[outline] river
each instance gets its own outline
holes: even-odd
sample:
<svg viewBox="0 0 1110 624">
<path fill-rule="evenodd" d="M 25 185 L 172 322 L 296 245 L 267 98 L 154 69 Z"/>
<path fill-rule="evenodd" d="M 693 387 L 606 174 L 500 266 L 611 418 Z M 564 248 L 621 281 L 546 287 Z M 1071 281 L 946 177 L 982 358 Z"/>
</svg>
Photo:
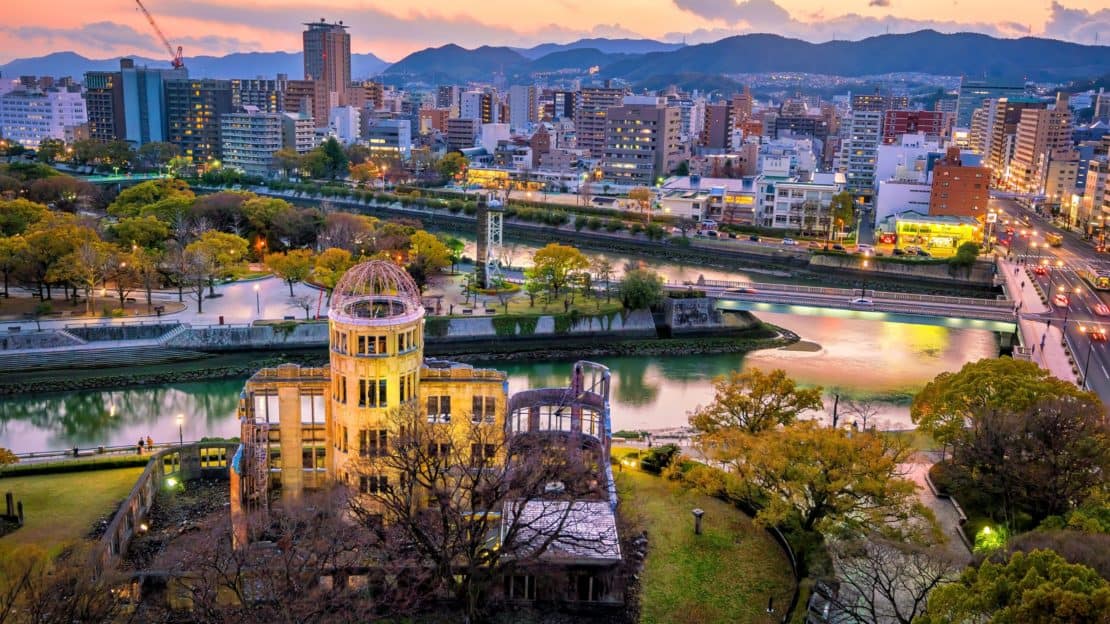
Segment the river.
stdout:
<svg viewBox="0 0 1110 624">
<path fill-rule="evenodd" d="M 987 330 L 950 328 L 855 319 L 760 313 L 762 319 L 793 330 L 804 339 L 800 344 L 785 349 L 726 355 L 599 358 L 613 370 L 612 415 L 614 429 L 665 428 L 685 425 L 689 409 L 712 400 L 712 378 L 743 367 L 782 368 L 802 384 L 824 386 L 830 407 L 832 393 L 840 393 L 842 399 L 873 400 L 880 413 L 873 422 L 885 429 L 909 429 L 908 404 L 912 395 L 939 372 L 955 370 L 967 362 L 999 355 L 995 335 Z M 183 414 L 182 435 L 188 441 L 207 436 L 238 436 L 235 413 L 243 379 L 15 398 L 0 401 L 0 446 L 23 452 L 106 445 L 132 444 L 149 435 L 159 443 L 178 439 L 177 414 Z M 496 363 L 510 375 L 510 392 L 529 387 L 566 384 L 570 362 Z"/>
</svg>

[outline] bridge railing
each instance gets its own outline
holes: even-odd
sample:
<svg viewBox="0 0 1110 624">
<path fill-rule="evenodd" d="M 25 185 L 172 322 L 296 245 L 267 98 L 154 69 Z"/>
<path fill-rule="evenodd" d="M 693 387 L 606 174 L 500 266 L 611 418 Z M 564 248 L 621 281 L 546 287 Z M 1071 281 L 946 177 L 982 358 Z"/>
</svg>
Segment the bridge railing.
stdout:
<svg viewBox="0 0 1110 624">
<path fill-rule="evenodd" d="M 715 280 L 701 280 L 697 282 L 668 283 L 667 287 L 682 289 L 687 288 L 716 289 L 749 288 L 759 291 L 755 294 L 789 293 L 852 297 L 861 292 L 860 288 L 852 289 L 806 286 L 789 284 Z M 968 297 L 958 297 L 882 291 L 867 289 L 870 296 L 876 299 L 917 302 L 968 307 L 986 307 L 1002 309 L 1012 309 L 1013 303 L 1006 299 L 991 299 Z"/>
<path fill-rule="evenodd" d="M 757 303 L 766 303 L 802 306 L 811 304 L 820 307 L 828 307 L 866 312 L 879 312 L 942 316 L 946 315 L 946 309 L 927 309 L 909 302 L 876 299 L 871 306 L 852 305 L 849 298 L 809 302 L 802 301 L 796 296 L 785 293 L 761 293 L 754 295 L 737 295 L 724 301 L 749 301 Z M 994 307 L 965 307 L 959 308 L 951 307 L 952 314 L 963 318 L 994 321 L 1013 322 L 1015 317 L 1012 308 L 1003 309 Z"/>
</svg>

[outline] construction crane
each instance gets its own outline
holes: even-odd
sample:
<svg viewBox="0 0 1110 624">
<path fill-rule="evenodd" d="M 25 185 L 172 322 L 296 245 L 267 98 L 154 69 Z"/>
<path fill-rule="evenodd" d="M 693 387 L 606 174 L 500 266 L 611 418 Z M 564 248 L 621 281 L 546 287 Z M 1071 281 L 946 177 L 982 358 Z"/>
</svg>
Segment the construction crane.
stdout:
<svg viewBox="0 0 1110 624">
<path fill-rule="evenodd" d="M 178 46 L 175 53 L 173 47 L 156 23 L 153 17 L 140 0 L 135 0 L 139 8 L 143 13 L 150 24 L 165 47 L 171 58 L 171 64 L 176 69 L 184 68 L 183 53 L 182 47 Z"/>
</svg>

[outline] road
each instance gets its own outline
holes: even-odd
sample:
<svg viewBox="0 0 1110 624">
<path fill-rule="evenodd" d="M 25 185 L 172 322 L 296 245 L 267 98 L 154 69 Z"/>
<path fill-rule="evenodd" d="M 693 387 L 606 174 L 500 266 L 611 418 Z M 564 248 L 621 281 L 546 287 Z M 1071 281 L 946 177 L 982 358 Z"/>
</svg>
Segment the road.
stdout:
<svg viewBox="0 0 1110 624">
<path fill-rule="evenodd" d="M 1058 228 L 1047 219 L 1038 216 L 1022 207 L 1015 200 L 999 199 L 990 201 L 992 207 L 1013 217 L 1020 216 L 1028 220 L 1033 231 L 1031 236 L 1014 244 L 1014 258 L 1024 258 L 1027 264 L 1044 266 L 1047 274 L 1034 277 L 1050 298 L 1051 312 L 1041 316 L 1046 322 L 1058 327 L 1064 324 L 1066 340 L 1088 389 L 1095 391 L 1104 402 L 1110 403 L 1110 346 L 1107 342 L 1091 339 L 1091 328 L 1101 328 L 1110 333 L 1110 316 L 1098 315 L 1094 307 L 1100 304 L 1110 306 L 1110 293 L 1096 290 L 1079 273 L 1084 267 L 1093 266 L 1110 269 L 1110 256 L 1096 252 L 1092 243 L 1076 233 Z M 1046 232 L 1060 234 L 1064 240 L 1061 247 L 1052 247 L 1045 244 L 1044 236 Z M 1069 305 L 1063 308 L 1052 304 L 1052 295 L 1061 291 L 1068 295 Z"/>
</svg>

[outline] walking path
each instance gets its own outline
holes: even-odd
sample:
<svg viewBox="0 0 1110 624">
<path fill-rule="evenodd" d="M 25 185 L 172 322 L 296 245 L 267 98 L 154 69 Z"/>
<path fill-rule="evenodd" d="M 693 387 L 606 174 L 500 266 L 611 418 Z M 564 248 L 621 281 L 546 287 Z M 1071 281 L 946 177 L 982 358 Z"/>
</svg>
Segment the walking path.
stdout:
<svg viewBox="0 0 1110 624">
<path fill-rule="evenodd" d="M 998 264 L 1005 281 L 1006 291 L 1012 300 L 1017 301 L 1018 323 L 1022 338 L 1022 344 L 1031 350 L 1028 358 L 1060 379 L 1074 383 L 1078 381 L 1062 342 L 1063 338 L 1061 326 L 1045 322 L 1051 318 L 1051 310 L 1042 300 L 1024 266 L 1002 258 Z"/>
</svg>

